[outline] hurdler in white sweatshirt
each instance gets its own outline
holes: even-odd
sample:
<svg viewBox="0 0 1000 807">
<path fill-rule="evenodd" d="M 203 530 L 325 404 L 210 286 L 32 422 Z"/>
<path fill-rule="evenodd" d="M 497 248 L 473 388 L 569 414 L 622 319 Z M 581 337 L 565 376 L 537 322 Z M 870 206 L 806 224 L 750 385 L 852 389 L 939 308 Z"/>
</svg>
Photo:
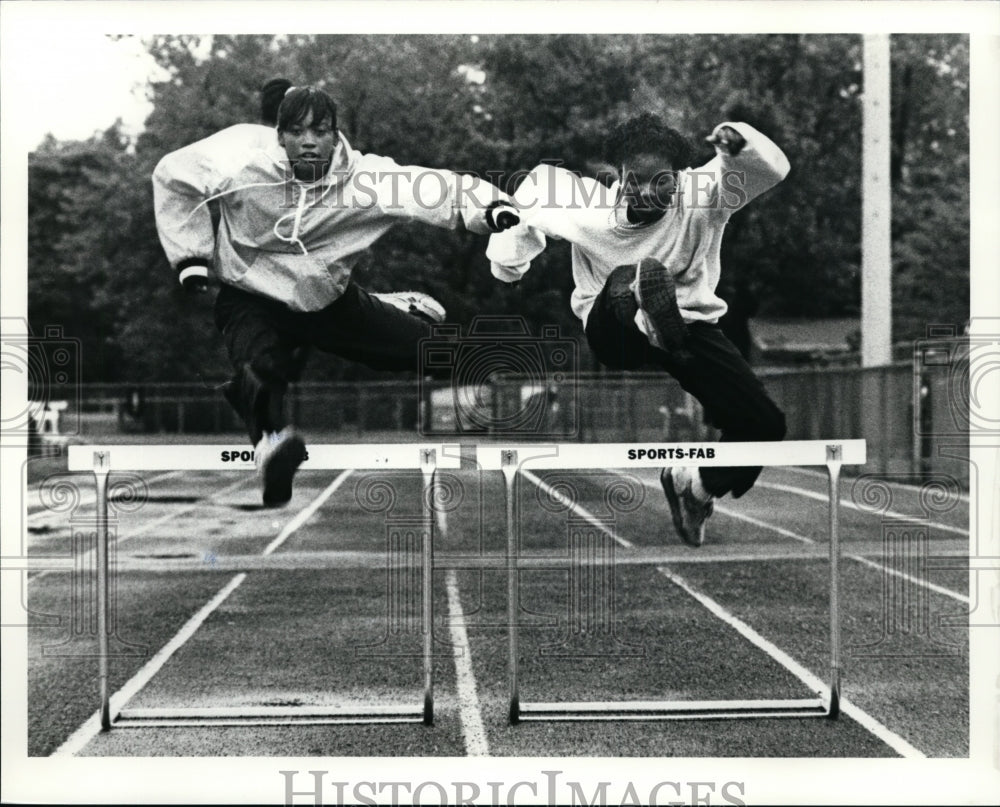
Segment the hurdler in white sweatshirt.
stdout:
<svg viewBox="0 0 1000 807">
<path fill-rule="evenodd" d="M 722 123 L 715 130 L 727 125 L 740 133 L 747 143 L 737 155 L 730 155 L 717 147 L 717 156 L 700 168 L 680 171 L 672 203 L 663 218 L 649 225 L 628 224 L 619 181 L 609 187 L 591 179 L 581 178 L 565 169 L 546 165 L 537 166 L 523 181 L 512 198 L 521 210 L 521 225 L 490 237 L 487 253 L 494 276 L 509 283 L 519 280 L 530 268 L 530 261 L 543 251 L 548 237 L 568 240 L 572 245 L 572 265 L 575 287 L 571 299 L 572 309 L 586 327 L 587 316 L 610 274 L 617 266 L 635 264 L 647 257 L 658 259 L 675 278 L 679 308 L 685 321 L 715 323 L 726 311 L 726 303 L 714 294 L 720 277 L 720 246 L 725 225 L 736 210 L 777 184 L 787 175 L 790 166 L 783 152 L 768 138 L 746 123 Z M 635 317 L 641 331 L 648 333 L 642 313 Z"/>
<path fill-rule="evenodd" d="M 304 183 L 294 178 L 274 131 L 254 124 L 239 124 L 164 156 L 153 173 L 155 215 L 160 240 L 172 267 L 196 263 L 212 267 L 222 282 L 280 301 L 295 311 L 317 311 L 341 296 L 361 253 L 400 220 L 416 220 L 453 230 L 463 224 L 470 230 L 484 235 L 489 231 L 484 212 L 491 201 L 508 198 L 490 183 L 452 171 L 400 165 L 390 158 L 356 152 L 341 134 L 329 172 L 318 182 Z M 218 198 L 221 215 L 218 234 L 214 236 L 207 202 Z"/>
</svg>

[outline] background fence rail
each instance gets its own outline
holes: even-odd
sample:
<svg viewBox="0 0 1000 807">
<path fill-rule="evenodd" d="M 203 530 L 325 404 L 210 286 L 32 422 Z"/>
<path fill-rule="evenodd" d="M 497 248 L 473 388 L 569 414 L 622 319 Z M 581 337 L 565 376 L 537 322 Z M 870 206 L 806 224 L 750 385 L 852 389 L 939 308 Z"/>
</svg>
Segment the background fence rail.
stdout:
<svg viewBox="0 0 1000 807">
<path fill-rule="evenodd" d="M 559 379 L 499 376 L 477 388 L 456 388 L 448 381 L 408 380 L 295 384 L 289 389 L 288 406 L 291 420 L 304 430 L 351 439 L 379 434 L 398 440 L 465 435 L 587 441 L 591 442 L 712 440 L 717 434 L 704 420 L 701 407 L 669 377 L 652 373 L 578 373 Z M 948 474 L 968 488 L 967 390 L 954 388 L 963 375 L 946 366 L 915 369 L 909 362 L 874 368 L 761 369 L 758 375 L 788 418 L 788 439 L 865 438 L 870 459 L 863 472 L 902 476 Z M 113 434 L 168 433 L 243 433 L 243 426 L 215 387 L 201 383 L 177 384 L 91 384 L 50 388 L 43 401 L 68 404 L 59 413 L 58 434 L 45 437 L 64 440 Z"/>
</svg>

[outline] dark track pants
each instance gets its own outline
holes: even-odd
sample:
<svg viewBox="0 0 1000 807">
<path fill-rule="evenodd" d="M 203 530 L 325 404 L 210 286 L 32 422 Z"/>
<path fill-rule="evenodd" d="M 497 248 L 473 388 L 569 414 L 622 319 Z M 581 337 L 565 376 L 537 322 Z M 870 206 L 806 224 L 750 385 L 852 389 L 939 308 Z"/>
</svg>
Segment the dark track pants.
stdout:
<svg viewBox="0 0 1000 807">
<path fill-rule="evenodd" d="M 264 432 L 277 431 L 288 425 L 284 413 L 284 396 L 290 381 L 295 379 L 302 368 L 295 365 L 302 348 L 312 347 L 379 370 L 417 370 L 419 366 L 419 341 L 432 333 L 426 322 L 372 296 L 352 282 L 341 297 L 322 310 L 314 312 L 296 312 L 279 302 L 223 284 L 215 302 L 215 322 L 222 335 L 236 374 L 224 390 L 225 397 L 245 421 L 252 444 L 257 444 Z"/>
<path fill-rule="evenodd" d="M 609 278 L 590 313 L 586 328 L 588 342 L 598 359 L 609 368 L 631 370 L 652 366 L 665 370 L 703 405 L 708 423 L 721 430 L 721 441 L 764 441 L 781 440 L 786 433 L 785 416 L 767 394 L 762 384 L 736 348 L 724 335 L 717 325 L 702 323 L 688 324 L 689 346 L 694 360 L 683 364 L 670 355 L 652 345 L 635 324 L 634 319 L 638 307 L 630 286 L 635 276 L 635 265 L 617 268 Z M 730 492 L 736 499 L 752 487 L 762 469 L 758 467 L 706 467 L 699 470 L 705 490 L 718 497 Z"/>
</svg>

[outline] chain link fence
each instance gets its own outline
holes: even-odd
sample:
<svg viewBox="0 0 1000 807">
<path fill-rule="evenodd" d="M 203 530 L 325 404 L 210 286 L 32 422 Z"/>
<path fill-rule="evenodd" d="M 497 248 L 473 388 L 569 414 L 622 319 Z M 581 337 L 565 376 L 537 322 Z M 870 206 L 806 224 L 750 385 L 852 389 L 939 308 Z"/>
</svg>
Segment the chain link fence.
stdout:
<svg viewBox="0 0 1000 807">
<path fill-rule="evenodd" d="M 291 386 L 287 401 L 290 420 L 305 431 L 332 441 L 506 439 L 601 442 L 708 441 L 718 436 L 704 421 L 701 406 L 670 377 L 654 373 L 574 373 L 555 379 L 495 375 L 476 387 L 457 387 L 448 382 L 419 379 L 356 383 L 302 383 Z M 947 473 L 968 487 L 967 437 L 955 415 L 968 400 L 968 392 L 956 388 L 956 368 L 916 362 L 873 368 L 828 368 L 758 371 L 767 389 L 786 414 L 789 439 L 865 438 L 868 442 L 868 473 L 899 475 Z M 87 384 L 64 389 L 52 385 L 43 404 L 46 411 L 55 411 L 42 437 L 49 440 L 100 439 L 101 435 L 156 434 L 243 434 L 244 426 L 214 386 L 196 384 Z"/>
</svg>

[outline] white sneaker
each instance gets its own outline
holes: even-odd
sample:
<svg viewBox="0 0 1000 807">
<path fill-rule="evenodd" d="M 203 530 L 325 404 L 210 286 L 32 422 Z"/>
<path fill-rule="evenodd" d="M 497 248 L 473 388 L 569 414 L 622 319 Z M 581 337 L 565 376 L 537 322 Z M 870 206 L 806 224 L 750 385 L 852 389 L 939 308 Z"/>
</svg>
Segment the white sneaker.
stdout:
<svg viewBox="0 0 1000 807">
<path fill-rule="evenodd" d="M 292 495 L 292 481 L 295 473 L 306 455 L 305 443 L 290 426 L 279 432 L 266 433 L 255 448 L 255 464 L 262 482 L 263 502 L 266 507 L 280 507 L 288 502 Z"/>
<path fill-rule="evenodd" d="M 706 519 L 711 516 L 714 510 L 714 499 L 710 498 L 707 502 L 700 501 L 692 492 L 690 482 L 684 483 L 674 474 L 672 468 L 668 467 L 661 471 L 660 481 L 669 505 L 675 530 L 683 542 L 694 548 L 700 547 L 704 543 Z"/>
<path fill-rule="evenodd" d="M 433 324 L 443 322 L 446 316 L 446 311 L 438 301 L 426 294 L 414 291 L 386 293 L 373 293 L 372 296 L 392 305 L 406 312 L 419 317 Z"/>
</svg>

